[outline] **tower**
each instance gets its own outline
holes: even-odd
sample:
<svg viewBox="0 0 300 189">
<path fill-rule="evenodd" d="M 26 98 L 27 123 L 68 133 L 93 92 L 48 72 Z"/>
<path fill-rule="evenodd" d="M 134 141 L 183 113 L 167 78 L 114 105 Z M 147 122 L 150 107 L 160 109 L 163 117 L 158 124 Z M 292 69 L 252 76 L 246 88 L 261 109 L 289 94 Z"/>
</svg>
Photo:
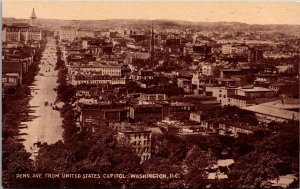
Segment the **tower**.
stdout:
<svg viewBox="0 0 300 189">
<path fill-rule="evenodd" d="M 149 52 L 150 58 L 150 63 L 153 67 L 154 52 L 154 34 L 153 25 L 153 21 L 152 23 L 151 32 L 150 47 L 150 54 Z"/>
<path fill-rule="evenodd" d="M 34 8 L 33 7 L 32 13 L 30 19 L 30 25 L 35 26 L 37 25 L 37 19 Z"/>
</svg>

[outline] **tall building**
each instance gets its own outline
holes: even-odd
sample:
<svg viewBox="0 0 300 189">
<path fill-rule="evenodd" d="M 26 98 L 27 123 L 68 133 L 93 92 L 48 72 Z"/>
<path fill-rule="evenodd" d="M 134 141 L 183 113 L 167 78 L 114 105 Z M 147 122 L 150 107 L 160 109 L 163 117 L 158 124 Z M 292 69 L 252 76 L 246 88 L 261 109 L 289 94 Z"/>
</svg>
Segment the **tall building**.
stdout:
<svg viewBox="0 0 300 189">
<path fill-rule="evenodd" d="M 36 16 L 34 8 L 33 8 L 29 23 L 31 26 L 37 26 L 37 16 Z"/>
<path fill-rule="evenodd" d="M 124 139 L 128 141 L 132 146 L 133 151 L 141 158 L 141 163 L 151 158 L 151 137 L 152 135 L 151 130 L 148 130 L 144 128 L 136 127 L 125 127 L 127 128 L 123 128 L 118 131 L 118 138 L 119 140 Z"/>
</svg>

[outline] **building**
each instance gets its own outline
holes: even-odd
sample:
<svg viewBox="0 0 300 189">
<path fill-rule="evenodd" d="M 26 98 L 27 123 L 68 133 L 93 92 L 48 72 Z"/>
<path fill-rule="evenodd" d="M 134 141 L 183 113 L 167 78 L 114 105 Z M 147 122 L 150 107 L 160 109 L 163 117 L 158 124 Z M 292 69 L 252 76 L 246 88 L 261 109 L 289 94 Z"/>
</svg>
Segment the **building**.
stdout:
<svg viewBox="0 0 300 189">
<path fill-rule="evenodd" d="M 255 63 L 263 61 L 263 50 L 253 47 L 251 47 L 250 49 L 249 47 L 248 56 L 248 62 L 253 63 Z"/>
<path fill-rule="evenodd" d="M 284 94 L 289 95 L 295 97 L 299 97 L 299 82 L 295 81 L 288 81 L 290 82 L 285 81 L 283 82 L 276 82 L 272 83 L 269 85 L 269 89 L 274 90 L 278 95 L 280 94 Z"/>
<path fill-rule="evenodd" d="M 232 106 L 236 106 L 240 108 L 248 106 L 254 105 L 256 104 L 256 100 L 253 98 L 251 98 L 243 96 L 235 95 L 230 95 L 232 96 L 228 96 L 228 105 Z"/>
<path fill-rule="evenodd" d="M 167 98 L 166 94 L 140 94 L 140 95 L 139 99 L 143 101 L 163 101 L 167 100 Z"/>
<path fill-rule="evenodd" d="M 275 96 L 275 92 L 274 90 L 262 87 L 239 87 L 237 88 L 236 89 L 236 95 L 241 96 L 243 96 L 247 98 L 271 98 Z"/>
<path fill-rule="evenodd" d="M 226 55 L 238 55 L 242 56 L 243 55 L 247 55 L 248 50 L 248 46 L 243 44 L 225 44 L 223 45 L 222 46 L 222 53 Z"/>
<path fill-rule="evenodd" d="M 72 42 L 76 37 L 76 29 L 74 27 L 70 26 L 62 26 L 59 30 L 59 37 L 60 41 L 68 41 Z"/>
<path fill-rule="evenodd" d="M 162 120 L 163 118 L 163 107 L 162 105 L 154 104 L 138 104 L 130 106 L 129 111 L 129 117 L 136 122 L 151 121 L 155 121 Z"/>
<path fill-rule="evenodd" d="M 17 73 L 4 73 L 2 76 L 2 84 L 3 88 L 14 88 L 21 84 L 20 79 L 20 75 Z"/>
<path fill-rule="evenodd" d="M 96 128 L 91 127 L 90 123 L 100 122 L 106 123 L 107 122 L 122 122 L 128 119 L 128 110 L 124 108 L 112 108 L 106 107 L 100 108 L 102 107 L 95 108 L 97 107 L 90 109 L 92 108 L 81 108 L 79 120 L 81 127 L 80 131 L 94 131 Z"/>
<path fill-rule="evenodd" d="M 141 69 L 141 71 L 140 69 L 137 75 L 137 80 L 152 80 L 154 78 L 154 74 L 152 70 L 145 70 Z"/>
<path fill-rule="evenodd" d="M 3 25 L 2 30 L 2 42 L 6 42 L 11 43 L 18 42 L 26 44 L 36 42 L 42 40 L 42 32 L 41 28 L 38 27 L 37 21 L 37 17 L 33 7 L 33 10 L 31 16 L 29 20 L 29 23 L 13 23 L 10 25 Z"/>
<path fill-rule="evenodd" d="M 190 93 L 192 92 L 192 79 L 184 78 L 177 78 L 177 86 L 180 88 L 184 89 L 185 92 Z"/>
<path fill-rule="evenodd" d="M 201 121 L 207 119 L 208 117 L 208 115 L 201 111 L 197 111 L 199 112 L 191 112 L 190 115 L 190 120 L 196 122 L 201 123 Z"/>
<path fill-rule="evenodd" d="M 36 16 L 34 8 L 33 8 L 29 23 L 31 26 L 37 26 L 37 16 Z"/>
<path fill-rule="evenodd" d="M 12 52 L 7 52 L 3 53 L 2 66 L 2 73 L 5 74 L 17 74 L 18 76 L 18 85 L 22 85 L 24 76 L 28 71 L 30 66 L 33 61 L 33 52 L 32 50 L 27 48 L 27 49 L 22 48 L 20 49 L 7 49 Z"/>
<path fill-rule="evenodd" d="M 217 99 L 216 97 L 209 96 L 205 94 L 198 94 L 194 95 L 184 95 L 184 99 L 183 97 L 182 101 L 191 103 L 197 107 L 197 109 L 199 109 L 207 107 L 215 107 L 217 108 L 221 106 L 221 104 Z"/>
<path fill-rule="evenodd" d="M 76 33 L 76 37 L 80 38 L 87 37 L 94 37 L 94 31 L 90 30 L 86 28 L 81 28 L 77 29 Z"/>
<path fill-rule="evenodd" d="M 292 64 L 284 64 L 275 66 L 276 67 L 278 72 L 281 73 L 292 71 L 294 67 Z"/>
<path fill-rule="evenodd" d="M 210 64 L 204 64 L 202 67 L 202 74 L 206 76 L 210 76 L 213 75 L 213 66 Z"/>
<path fill-rule="evenodd" d="M 89 63 L 91 64 L 74 65 L 70 65 L 69 68 L 69 73 L 73 73 L 77 71 L 78 72 L 86 72 L 84 73 L 91 72 L 96 72 L 101 75 L 108 75 L 112 77 L 121 77 L 121 66 L 111 65 L 107 65 L 99 63 Z"/>
<path fill-rule="evenodd" d="M 217 100 L 223 105 L 221 106 L 230 105 L 239 107 L 243 107 L 253 105 L 258 103 L 258 99 L 264 99 L 273 98 L 275 95 L 275 91 L 267 88 L 261 87 L 231 87 L 219 86 L 216 86 L 212 87 L 206 87 L 206 92 L 207 94 L 217 98 Z"/>
<path fill-rule="evenodd" d="M 37 26 L 31 26 L 33 27 L 29 27 L 27 31 L 28 32 L 27 37 L 26 43 L 30 43 L 36 41 L 38 41 L 42 40 L 42 30 Z"/>
<path fill-rule="evenodd" d="M 107 84 L 118 85 L 125 85 L 126 83 L 126 79 L 121 77 L 113 77 L 108 75 L 104 75 L 97 73 L 92 73 L 82 72 L 80 73 L 72 74 L 70 77 L 69 83 L 75 86 L 78 85 L 82 84 L 91 85 L 103 85 Z"/>
<path fill-rule="evenodd" d="M 228 95 L 235 95 L 235 88 L 221 87 L 217 87 L 217 86 L 215 87 L 206 87 L 206 89 L 205 90 L 207 95 L 212 96 L 217 98 L 217 101 L 221 103 L 222 105 L 222 106 L 230 104 L 228 102 Z"/>
<path fill-rule="evenodd" d="M 260 122 L 265 123 L 272 122 L 270 121 L 282 122 L 290 120 L 298 120 L 299 122 L 299 109 L 300 107 L 298 98 L 294 100 L 290 100 L 290 102 L 278 101 L 269 102 L 257 105 L 245 107 L 242 108 L 244 109 L 253 112 L 257 117 Z"/>
<path fill-rule="evenodd" d="M 2 32 L 2 42 L 20 42 L 21 40 L 21 33 L 20 28 L 19 28 L 15 26 L 9 26 L 3 25 Z"/>
<path fill-rule="evenodd" d="M 186 102 L 181 102 L 175 101 L 177 102 L 172 102 L 164 106 L 164 114 L 163 112 L 164 117 L 167 116 L 172 116 L 176 117 L 185 116 L 185 113 L 187 118 L 189 117 L 190 112 L 195 111 L 196 111 L 196 106 L 194 104 Z"/>
<path fill-rule="evenodd" d="M 151 158 L 151 130 L 149 130 L 139 127 L 135 127 L 131 126 L 133 127 L 126 127 L 118 131 L 118 140 L 120 141 L 125 140 L 125 141 L 130 143 L 134 152 L 141 158 L 141 163 Z"/>
<path fill-rule="evenodd" d="M 226 135 L 236 137 L 240 135 L 241 134 L 251 134 L 258 130 L 258 128 L 251 126 L 248 125 L 244 123 L 235 122 L 225 121 L 227 120 L 223 120 L 219 121 L 219 127 L 218 134 L 221 135 Z"/>
<path fill-rule="evenodd" d="M 31 26 L 25 23 L 13 23 L 12 25 L 8 26 L 9 25 L 4 25 L 2 29 L 2 41 L 4 42 L 11 43 L 15 43 L 19 42 L 22 43 L 27 44 L 35 42 L 42 40 L 42 30 L 37 26 Z"/>
</svg>

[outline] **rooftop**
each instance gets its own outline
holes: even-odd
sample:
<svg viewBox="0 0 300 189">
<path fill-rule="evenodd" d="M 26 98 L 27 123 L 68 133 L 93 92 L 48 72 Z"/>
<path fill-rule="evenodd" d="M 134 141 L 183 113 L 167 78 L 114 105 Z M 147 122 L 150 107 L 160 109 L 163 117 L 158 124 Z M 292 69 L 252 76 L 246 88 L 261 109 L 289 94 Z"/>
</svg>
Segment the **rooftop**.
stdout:
<svg viewBox="0 0 300 189">
<path fill-rule="evenodd" d="M 224 167 L 227 166 L 225 167 L 229 166 L 234 163 L 234 160 L 232 159 L 222 159 L 224 160 L 219 160 L 217 161 L 217 165 L 220 166 Z"/>
<path fill-rule="evenodd" d="M 262 87 L 258 87 L 248 88 L 243 88 L 239 87 L 238 89 L 243 91 L 246 92 L 274 92 L 274 90 Z"/>
<path fill-rule="evenodd" d="M 299 112 L 291 111 L 286 109 L 292 109 L 290 108 L 295 107 L 299 108 L 300 107 L 299 104 L 294 105 L 290 104 L 283 104 L 279 101 L 272 101 L 274 102 L 270 102 L 252 106 L 245 107 L 242 109 L 248 110 L 253 112 L 262 114 L 267 115 L 273 116 L 278 118 L 287 119 L 292 119 L 299 120 Z"/>
</svg>

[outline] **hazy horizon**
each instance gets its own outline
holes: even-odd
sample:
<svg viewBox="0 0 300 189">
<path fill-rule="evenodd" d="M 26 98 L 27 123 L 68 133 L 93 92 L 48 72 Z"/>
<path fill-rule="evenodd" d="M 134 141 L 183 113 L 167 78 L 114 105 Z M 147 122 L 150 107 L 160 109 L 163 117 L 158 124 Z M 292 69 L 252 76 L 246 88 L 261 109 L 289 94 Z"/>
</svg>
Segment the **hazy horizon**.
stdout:
<svg viewBox="0 0 300 189">
<path fill-rule="evenodd" d="M 291 2 L 280 3 L 278 2 L 260 3 L 256 2 L 196 2 L 186 2 L 180 1 L 172 2 L 168 1 L 164 2 L 159 1 L 121 2 L 111 1 L 107 2 L 99 1 L 66 1 L 47 1 L 43 0 L 37 1 L 26 1 L 4 0 L 2 3 L 2 16 L 6 18 L 11 17 L 18 19 L 29 19 L 33 8 L 35 8 L 35 12 L 38 18 L 47 19 L 72 20 L 112 20 L 116 19 L 143 20 L 161 20 L 199 22 L 236 22 L 250 24 L 277 24 L 300 25 L 300 4 Z"/>
</svg>

